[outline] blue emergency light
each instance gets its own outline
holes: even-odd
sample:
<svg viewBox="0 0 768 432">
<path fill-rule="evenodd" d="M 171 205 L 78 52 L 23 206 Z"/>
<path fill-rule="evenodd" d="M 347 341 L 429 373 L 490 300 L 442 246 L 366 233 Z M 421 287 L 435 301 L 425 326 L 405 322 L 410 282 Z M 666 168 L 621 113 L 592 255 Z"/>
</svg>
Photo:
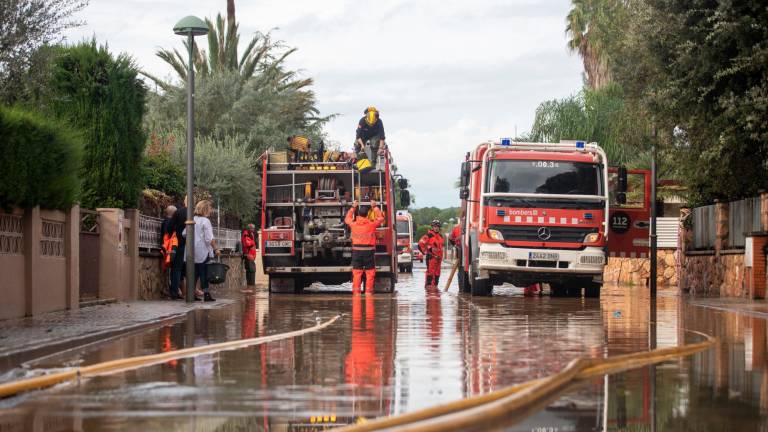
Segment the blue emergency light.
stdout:
<svg viewBox="0 0 768 432">
<path fill-rule="evenodd" d="M 510 146 L 512 142 L 512 139 L 510 138 L 501 138 L 501 140 L 500 141 L 502 146 Z"/>
<path fill-rule="evenodd" d="M 585 149 L 585 142 L 583 141 L 576 141 L 576 147 L 579 149 Z"/>
<path fill-rule="evenodd" d="M 497 210 L 496 214 L 501 217 L 505 216 L 505 211 L 503 210 Z"/>
</svg>

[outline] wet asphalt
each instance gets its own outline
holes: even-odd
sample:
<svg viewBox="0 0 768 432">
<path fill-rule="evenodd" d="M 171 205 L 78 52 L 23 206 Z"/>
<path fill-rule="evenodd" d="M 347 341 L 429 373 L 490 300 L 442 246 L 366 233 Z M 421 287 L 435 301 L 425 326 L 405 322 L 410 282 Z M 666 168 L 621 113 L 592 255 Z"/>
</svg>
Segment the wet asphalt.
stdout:
<svg viewBox="0 0 768 432">
<path fill-rule="evenodd" d="M 222 293 L 236 301 L 222 308 L 190 312 L 186 319 L 28 363 L 30 370 L 61 368 L 218 342 L 274 334 L 311 326 L 341 313 L 342 319 L 324 331 L 259 346 L 184 359 L 32 393 L 0 401 L 0 431 L 234 431 L 257 430 L 296 431 L 318 430 L 381 416 L 404 413 L 550 375 L 578 356 L 604 357 L 701 340 L 685 328 L 719 336 L 717 348 L 695 356 L 593 380 L 567 392 L 523 422 L 497 426 L 502 430 L 543 431 L 652 430 L 664 431 L 768 430 L 768 357 L 765 318 L 696 307 L 667 291 L 659 294 L 654 319 L 644 287 L 606 287 L 600 299 L 523 296 L 523 290 L 509 286 L 496 288 L 493 297 L 479 298 L 457 293 L 455 280 L 448 291 L 424 287 L 424 265 L 417 265 L 413 275 L 401 274 L 396 294 L 349 295 L 350 286 L 314 287 L 307 295 L 270 295 L 265 292 Z"/>
</svg>

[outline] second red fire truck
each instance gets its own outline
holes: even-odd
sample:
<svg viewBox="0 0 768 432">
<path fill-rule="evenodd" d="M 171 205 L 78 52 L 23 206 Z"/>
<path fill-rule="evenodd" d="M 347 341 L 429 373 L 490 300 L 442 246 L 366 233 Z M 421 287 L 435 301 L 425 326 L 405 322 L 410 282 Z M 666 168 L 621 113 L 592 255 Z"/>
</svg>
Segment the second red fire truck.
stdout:
<svg viewBox="0 0 768 432">
<path fill-rule="evenodd" d="M 481 144 L 469 154 L 461 169 L 461 188 L 462 210 L 459 261 L 459 284 L 461 290 L 476 295 L 490 295 L 494 286 L 507 282 L 521 287 L 539 283 L 548 283 L 554 296 L 580 295 L 583 289 L 586 296 L 598 296 L 602 283 L 603 270 L 608 258 L 609 231 L 618 234 L 644 232 L 647 238 L 647 229 L 641 221 L 619 220 L 611 212 L 609 201 L 609 173 L 607 155 L 597 144 L 578 141 L 547 144 L 514 142 L 509 139 Z M 611 184 L 617 190 L 618 202 L 623 202 L 626 194 L 626 170 L 619 170 Z"/>
</svg>

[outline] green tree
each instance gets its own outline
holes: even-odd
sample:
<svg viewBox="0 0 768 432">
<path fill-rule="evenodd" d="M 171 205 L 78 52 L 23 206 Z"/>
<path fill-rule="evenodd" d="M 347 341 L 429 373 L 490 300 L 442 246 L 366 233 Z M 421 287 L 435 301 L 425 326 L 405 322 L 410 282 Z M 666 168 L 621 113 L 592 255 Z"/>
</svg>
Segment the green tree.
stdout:
<svg viewBox="0 0 768 432">
<path fill-rule="evenodd" d="M 323 127 L 329 118 L 319 117 L 314 92 L 300 87 L 275 83 L 266 75 L 257 75 L 247 81 L 242 81 L 237 72 L 222 71 L 199 81 L 196 88 L 196 133 L 222 140 L 229 135 L 237 134 L 246 138 L 251 151 L 262 152 L 270 146 L 283 145 L 287 136 L 294 134 L 308 135 L 315 143 L 324 138 Z M 145 122 L 148 129 L 156 131 L 169 130 L 186 127 L 186 91 L 179 87 L 174 87 L 161 94 L 155 93 L 150 95 L 148 107 L 149 112 Z"/>
<path fill-rule="evenodd" d="M 692 203 L 710 202 L 714 199 L 733 199 L 756 194 L 759 189 L 768 187 L 768 97 L 768 9 L 763 1 L 717 2 L 706 0 L 665 0 L 639 1 L 630 2 L 631 21 L 626 30 L 624 43 L 620 44 L 614 74 L 629 96 L 648 108 L 655 121 L 661 144 L 675 154 L 675 160 L 690 190 Z"/>
<path fill-rule="evenodd" d="M 611 70 L 609 66 L 609 56 L 611 45 L 615 43 L 615 39 L 623 19 L 624 6 L 622 0 L 571 0 L 572 6 L 566 18 L 566 34 L 569 38 L 567 46 L 570 51 L 578 53 L 583 61 L 586 78 L 586 84 L 593 89 L 598 89 L 611 82 Z"/>
<path fill-rule="evenodd" d="M 11 206 L 30 207 L 39 205 L 46 208 L 67 209 L 76 201 L 79 193 L 80 183 L 78 176 L 82 143 L 80 137 L 65 124 L 53 118 L 17 108 L 12 109 L 0 107 L 0 184 L 0 208 L 7 208 Z"/>
<path fill-rule="evenodd" d="M 142 121 L 145 110 L 146 89 L 138 76 L 138 70 L 131 58 L 124 54 L 115 57 L 110 54 L 106 46 L 97 46 L 96 41 L 92 40 L 63 48 L 55 61 L 52 78 L 50 108 L 56 115 L 65 120 L 81 131 L 85 142 L 83 162 L 80 170 L 83 183 L 81 202 L 85 207 L 123 207 L 136 205 L 142 188 L 142 158 L 145 142 Z"/>
<path fill-rule="evenodd" d="M 170 153 L 157 153 L 145 157 L 143 167 L 144 183 L 143 188 L 161 191 L 168 195 L 177 202 L 182 200 L 185 195 L 185 188 L 186 184 L 185 175 L 185 170 L 175 161 L 171 157 Z"/>
<path fill-rule="evenodd" d="M 537 109 L 531 133 L 527 138 L 535 142 L 555 142 L 580 139 L 598 143 L 605 150 L 612 165 L 625 164 L 636 166 L 648 166 L 648 152 L 651 135 L 651 127 L 644 112 L 625 99 L 621 87 L 615 84 L 609 84 L 598 90 L 586 88 L 576 95 L 562 99 L 543 102 Z"/>
<path fill-rule="evenodd" d="M 26 77 L 33 55 L 40 46 L 60 41 L 62 33 L 67 29 L 81 25 L 78 21 L 72 20 L 72 16 L 88 4 L 88 0 L 5 0 L 0 3 L 0 60 L 0 98 L 9 103 L 16 102 L 26 86 Z"/>
<path fill-rule="evenodd" d="M 203 191 L 211 195 L 215 202 L 220 203 L 225 212 L 242 218 L 253 217 L 259 200 L 261 187 L 260 180 L 256 169 L 258 156 L 253 151 L 249 150 L 246 137 L 238 135 L 230 135 L 221 140 L 208 136 L 197 135 L 195 149 L 195 174 L 196 186 Z M 170 151 L 171 158 L 177 166 L 184 166 L 186 162 L 185 132 L 181 131 L 170 132 L 166 137 L 172 145 Z"/>
</svg>

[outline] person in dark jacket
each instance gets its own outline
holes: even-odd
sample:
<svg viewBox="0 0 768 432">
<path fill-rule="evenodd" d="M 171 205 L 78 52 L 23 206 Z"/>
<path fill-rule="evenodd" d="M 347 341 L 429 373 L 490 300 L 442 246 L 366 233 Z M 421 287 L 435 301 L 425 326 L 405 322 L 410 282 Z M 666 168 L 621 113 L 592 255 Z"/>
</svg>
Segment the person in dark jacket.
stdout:
<svg viewBox="0 0 768 432">
<path fill-rule="evenodd" d="M 356 135 L 355 150 L 358 153 L 365 149 L 368 158 L 374 165 L 380 149 L 386 149 L 386 138 L 382 120 L 381 120 L 379 111 L 375 107 L 371 106 L 364 111 L 364 116 L 360 120 L 357 127 Z M 367 142 L 370 142 L 370 147 L 365 146 Z"/>
<path fill-rule="evenodd" d="M 182 298 L 182 281 L 184 277 L 185 267 L 185 239 L 182 233 L 184 232 L 187 215 L 187 200 L 185 197 L 184 206 L 180 206 L 176 211 L 170 221 L 170 227 L 175 231 L 178 244 L 171 266 L 171 284 L 170 293 L 172 299 Z"/>
<path fill-rule="evenodd" d="M 257 247 L 255 228 L 255 224 L 248 224 L 247 229 L 243 230 L 241 237 L 243 260 L 246 276 L 247 286 L 255 286 L 256 265 Z"/>
</svg>

